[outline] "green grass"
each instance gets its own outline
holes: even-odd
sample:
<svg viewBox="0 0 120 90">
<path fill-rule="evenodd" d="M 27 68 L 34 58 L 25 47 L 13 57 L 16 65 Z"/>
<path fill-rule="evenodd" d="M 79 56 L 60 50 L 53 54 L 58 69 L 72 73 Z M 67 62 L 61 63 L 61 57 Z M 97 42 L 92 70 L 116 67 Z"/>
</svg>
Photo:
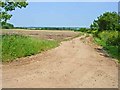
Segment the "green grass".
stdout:
<svg viewBox="0 0 120 90">
<path fill-rule="evenodd" d="M 2 43 L 2 61 L 5 62 L 9 62 L 15 60 L 17 58 L 24 57 L 32 55 L 39 53 L 43 51 L 45 51 L 52 48 L 56 47 L 60 44 L 56 41 L 52 40 L 42 40 L 34 38 L 27 36 L 18 35 L 14 34 L 13 35 L 9 35 L 5 34 L 7 35 L 2 35 L 2 42 L 0 42 L 0 46 Z"/>
<path fill-rule="evenodd" d="M 119 46 L 115 45 L 113 45 L 105 44 L 107 43 L 99 38 L 95 37 L 94 39 L 96 43 L 102 46 L 104 50 L 106 50 L 109 55 L 114 58 L 118 59 L 119 63 L 120 61 L 120 55 L 118 54 L 119 50 Z"/>
<path fill-rule="evenodd" d="M 108 31 L 110 30 L 106 31 L 103 31 L 98 33 L 98 37 L 103 41 L 107 43 L 109 45 L 114 45 L 114 46 L 119 44 L 120 37 L 119 39 L 118 35 L 118 31 L 112 31 L 114 30 Z"/>
</svg>

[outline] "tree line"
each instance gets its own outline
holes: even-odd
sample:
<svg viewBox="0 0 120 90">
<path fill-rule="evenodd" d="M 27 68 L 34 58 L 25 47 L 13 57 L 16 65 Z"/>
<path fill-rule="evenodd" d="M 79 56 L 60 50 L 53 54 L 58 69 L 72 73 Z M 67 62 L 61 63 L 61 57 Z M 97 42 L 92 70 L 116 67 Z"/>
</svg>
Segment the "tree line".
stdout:
<svg viewBox="0 0 120 90">
<path fill-rule="evenodd" d="M 98 17 L 97 16 L 97 20 L 94 20 L 92 24 L 91 24 L 89 29 L 87 28 L 81 28 L 78 30 L 82 31 L 92 32 L 96 33 L 100 31 L 109 30 L 116 30 L 120 31 L 120 23 L 119 25 L 120 19 L 120 15 L 118 13 L 114 12 L 106 12 L 104 13 Z M 13 0 L 13 2 L 9 2 L 8 0 L 3 1 L 5 2 L 0 1 L 0 7 L 2 8 L 0 14 L 0 19 L 2 20 L 0 20 L 2 28 L 7 28 L 5 29 L 14 28 L 14 25 L 9 23 L 7 23 L 8 19 L 9 21 L 12 16 L 13 15 L 9 14 L 9 12 L 15 10 L 17 8 L 21 8 L 19 9 L 23 8 L 27 8 L 26 7 L 28 4 L 29 3 L 25 1 L 27 0 L 22 0 L 22 2 L 14 2 L 17 0 Z M 66 28 L 62 27 L 64 28 L 49 27 L 44 27 L 40 28 L 35 28 L 38 29 L 44 29 L 46 30 L 51 29 L 49 30 L 53 29 L 54 31 L 54 29 L 58 30 L 65 29 L 72 30 L 75 28 Z M 23 28 L 21 27 L 15 27 L 18 28 Z M 75 29 L 77 30 L 79 29 Z"/>
</svg>

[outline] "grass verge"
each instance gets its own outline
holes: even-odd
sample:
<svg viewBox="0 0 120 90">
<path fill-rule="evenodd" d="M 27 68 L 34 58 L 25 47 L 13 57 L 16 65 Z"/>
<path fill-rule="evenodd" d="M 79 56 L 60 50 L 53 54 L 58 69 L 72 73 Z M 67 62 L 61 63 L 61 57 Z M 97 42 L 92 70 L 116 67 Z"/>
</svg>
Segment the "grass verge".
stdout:
<svg viewBox="0 0 120 90">
<path fill-rule="evenodd" d="M 92 34 L 91 35 L 93 36 L 94 40 L 95 43 L 102 46 L 104 50 L 108 53 L 110 57 L 115 58 L 117 59 L 120 64 L 120 40 L 119 31 L 113 30 L 104 30 L 100 32 L 99 32 L 95 30 L 94 31 L 90 30 L 88 31 L 90 32 L 84 31 L 81 33 L 88 35 Z"/>
<path fill-rule="evenodd" d="M 104 50 L 106 50 L 109 55 L 114 58 L 118 59 L 119 63 L 120 61 L 120 55 L 118 54 L 119 52 L 119 46 L 115 45 L 117 46 L 113 45 L 111 45 L 105 44 L 107 43 L 102 40 L 96 37 L 94 39 L 95 43 L 96 43 L 102 46 Z"/>
<path fill-rule="evenodd" d="M 39 53 L 43 51 L 45 51 L 52 48 L 56 47 L 60 44 L 56 41 L 52 40 L 42 40 L 34 38 L 28 36 L 24 36 L 15 34 L 11 35 L 5 34 L 6 35 L 2 35 L 2 42 L 0 42 L 0 45 L 2 45 L 2 62 L 9 62 L 15 60 L 17 58 L 28 56 L 33 55 Z"/>
</svg>

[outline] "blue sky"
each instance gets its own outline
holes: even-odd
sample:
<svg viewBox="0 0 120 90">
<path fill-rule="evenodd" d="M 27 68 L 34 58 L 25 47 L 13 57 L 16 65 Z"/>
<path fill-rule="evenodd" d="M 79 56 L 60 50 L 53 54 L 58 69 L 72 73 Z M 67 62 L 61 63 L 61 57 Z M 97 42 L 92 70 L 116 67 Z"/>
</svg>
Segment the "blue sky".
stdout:
<svg viewBox="0 0 120 90">
<path fill-rule="evenodd" d="M 21 27 L 19 26 L 27 27 L 31 26 L 42 27 L 76 27 L 89 27 L 90 25 L 93 21 L 95 19 L 100 15 L 105 12 L 111 11 L 109 12 L 116 11 L 117 13 L 118 9 L 118 3 L 116 2 L 29 2 L 29 4 L 26 8 L 20 9 L 16 9 L 15 11 L 9 12 L 13 15 L 11 19 L 11 20 L 8 21 L 16 26 Z"/>
</svg>

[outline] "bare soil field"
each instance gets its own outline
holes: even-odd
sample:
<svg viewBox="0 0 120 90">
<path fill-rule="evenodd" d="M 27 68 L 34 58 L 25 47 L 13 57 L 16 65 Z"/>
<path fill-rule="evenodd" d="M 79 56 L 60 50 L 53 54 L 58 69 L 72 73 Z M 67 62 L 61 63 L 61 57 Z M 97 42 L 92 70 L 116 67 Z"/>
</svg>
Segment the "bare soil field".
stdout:
<svg viewBox="0 0 120 90">
<path fill-rule="evenodd" d="M 0 33 L 4 34 L 18 34 L 30 36 L 35 37 L 42 39 L 48 39 L 52 40 L 52 39 L 56 40 L 61 41 L 65 39 L 68 39 L 74 37 L 79 34 L 78 32 L 70 31 L 66 31 L 62 30 L 64 31 L 60 30 L 62 31 L 54 30 L 31 30 L 17 29 L 12 29 L 8 30 L 1 30 L 3 31 Z"/>
<path fill-rule="evenodd" d="M 91 41 L 89 38 L 85 39 L 81 36 L 68 41 L 63 41 L 60 46 L 51 50 L 49 50 L 39 54 L 18 59 L 18 61 L 15 61 L 11 63 L 3 64 L 2 67 L 2 87 L 5 88 L 118 88 L 118 66 L 117 62 L 113 59 L 107 56 L 102 52 L 98 51 L 101 48 L 90 43 Z M 51 39 L 55 39 L 59 39 L 57 35 L 62 35 L 63 35 L 62 39 L 63 39 L 65 34 L 65 38 L 76 35 L 77 33 L 69 31 L 54 31 L 54 33 L 50 34 L 52 33 L 53 31 L 35 31 L 32 33 L 30 33 L 34 31 L 17 31 L 13 30 L 14 33 L 21 33 L 27 35 L 31 35 L 29 34 L 35 35 L 35 34 L 39 35 L 37 37 L 50 39 L 47 35 L 52 34 L 52 36 L 56 35 L 56 36 Z M 42 36 L 43 32 L 45 34 Z"/>
</svg>

